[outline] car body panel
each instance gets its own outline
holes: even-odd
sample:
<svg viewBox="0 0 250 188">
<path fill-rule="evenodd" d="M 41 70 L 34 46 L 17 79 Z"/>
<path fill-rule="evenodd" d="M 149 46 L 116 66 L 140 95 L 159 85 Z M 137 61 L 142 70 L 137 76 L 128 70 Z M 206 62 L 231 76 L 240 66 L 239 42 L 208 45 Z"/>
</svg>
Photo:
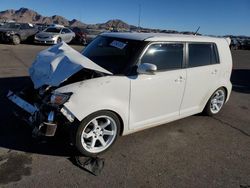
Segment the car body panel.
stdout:
<svg viewBox="0 0 250 188">
<path fill-rule="evenodd" d="M 79 82 L 62 87 L 55 90 L 55 92 L 64 93 L 71 92 L 73 93 L 69 101 L 64 104 L 65 107 L 80 121 L 81 121 L 87 116 L 97 111 L 104 110 L 109 110 L 114 112 L 118 114 L 121 118 L 124 125 L 124 129 L 128 127 L 129 102 L 130 92 L 130 78 L 122 76 L 103 76 L 105 77 L 96 78 Z"/>
<path fill-rule="evenodd" d="M 186 87 L 180 111 L 180 114 L 191 114 L 199 112 L 201 112 L 205 106 L 208 100 L 208 99 L 217 88 L 219 81 L 218 76 L 220 73 L 220 65 L 218 64 L 214 64 L 216 65 L 212 65 L 196 67 L 186 69 L 187 73 Z M 216 74 L 212 72 L 214 71 L 218 71 Z M 206 87 L 203 87 L 205 83 Z"/>
<path fill-rule="evenodd" d="M 185 86 L 186 74 L 186 69 L 177 70 L 157 72 L 153 75 L 140 75 L 136 78 L 131 80 L 131 86 L 130 109 L 130 129 L 140 128 L 146 125 L 154 124 L 158 122 L 164 122 L 172 118 L 179 116 L 179 112 L 184 90 Z"/>
</svg>

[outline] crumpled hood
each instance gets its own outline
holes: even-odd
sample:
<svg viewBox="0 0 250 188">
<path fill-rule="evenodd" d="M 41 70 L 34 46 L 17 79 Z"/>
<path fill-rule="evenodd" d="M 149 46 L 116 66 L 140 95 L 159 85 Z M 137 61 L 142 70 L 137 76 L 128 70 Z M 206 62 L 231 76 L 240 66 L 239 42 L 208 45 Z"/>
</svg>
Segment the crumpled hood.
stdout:
<svg viewBox="0 0 250 188">
<path fill-rule="evenodd" d="M 53 46 L 47 49 L 40 52 L 30 68 L 29 71 L 30 76 L 34 84 L 35 89 L 36 89 L 44 85 L 58 86 L 64 81 L 68 79 L 68 78 L 82 69 L 85 68 L 101 72 L 108 74 L 113 74 L 96 64 L 86 57 L 69 46 L 64 42 L 61 43 Z"/>
</svg>

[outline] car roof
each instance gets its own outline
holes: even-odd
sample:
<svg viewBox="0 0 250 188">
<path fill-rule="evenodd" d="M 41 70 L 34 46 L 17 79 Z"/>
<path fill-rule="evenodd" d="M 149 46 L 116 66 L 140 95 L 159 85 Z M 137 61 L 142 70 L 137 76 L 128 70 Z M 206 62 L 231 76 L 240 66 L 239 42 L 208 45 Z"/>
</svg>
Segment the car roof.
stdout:
<svg viewBox="0 0 250 188">
<path fill-rule="evenodd" d="M 193 35 L 179 34 L 175 34 L 157 33 L 125 33 L 119 32 L 115 33 L 109 32 L 107 33 L 102 33 L 101 36 L 105 36 L 110 37 L 128 39 L 132 40 L 147 41 L 185 41 L 204 42 L 217 42 L 223 40 L 225 41 L 225 38 L 213 37 L 205 36 Z"/>
</svg>

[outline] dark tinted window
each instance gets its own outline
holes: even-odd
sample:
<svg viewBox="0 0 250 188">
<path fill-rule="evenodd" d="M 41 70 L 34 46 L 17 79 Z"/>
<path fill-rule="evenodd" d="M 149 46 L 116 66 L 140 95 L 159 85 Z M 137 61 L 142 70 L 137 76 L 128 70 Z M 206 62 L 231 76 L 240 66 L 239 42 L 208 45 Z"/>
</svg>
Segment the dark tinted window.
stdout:
<svg viewBox="0 0 250 188">
<path fill-rule="evenodd" d="M 219 63 L 218 58 L 216 45 L 214 44 L 209 43 L 205 44 L 196 44 L 192 43 L 194 44 L 189 44 L 189 65 L 187 66 L 192 67 L 202 66 Z"/>
<path fill-rule="evenodd" d="M 140 41 L 109 37 L 99 36 L 86 47 L 83 51 L 83 55 L 87 57 L 94 62 L 100 66 L 113 73 L 114 74 L 121 74 L 125 73 L 128 68 L 135 62 L 136 62 L 137 58 L 143 49 L 144 47 L 144 42 Z"/>
<path fill-rule="evenodd" d="M 20 24 L 12 23 L 6 23 L 3 27 L 3 28 L 14 29 L 20 29 Z"/>
<path fill-rule="evenodd" d="M 26 24 L 21 24 L 21 29 L 28 29 L 33 28 L 32 25 Z"/>
<path fill-rule="evenodd" d="M 58 33 L 60 33 L 61 29 L 61 28 L 50 27 L 44 30 L 44 32 Z"/>
<path fill-rule="evenodd" d="M 183 57 L 183 44 L 177 44 L 170 43 L 166 44 L 154 44 L 149 47 L 144 55 L 141 60 L 141 63 L 149 63 L 154 64 L 157 66 L 157 70 L 164 70 L 177 69 L 182 67 Z"/>
</svg>

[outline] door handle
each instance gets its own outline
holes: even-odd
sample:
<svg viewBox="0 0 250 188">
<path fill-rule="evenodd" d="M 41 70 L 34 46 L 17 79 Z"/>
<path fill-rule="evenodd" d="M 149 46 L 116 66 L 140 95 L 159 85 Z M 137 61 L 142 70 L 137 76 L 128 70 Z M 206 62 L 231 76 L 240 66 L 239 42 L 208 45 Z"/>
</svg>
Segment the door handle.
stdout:
<svg viewBox="0 0 250 188">
<path fill-rule="evenodd" d="M 185 80 L 182 76 L 179 76 L 179 78 L 175 79 L 176 80 L 174 81 L 179 83 Z"/>
<path fill-rule="evenodd" d="M 217 74 L 218 70 L 216 69 L 211 72 L 213 74 Z"/>
</svg>

